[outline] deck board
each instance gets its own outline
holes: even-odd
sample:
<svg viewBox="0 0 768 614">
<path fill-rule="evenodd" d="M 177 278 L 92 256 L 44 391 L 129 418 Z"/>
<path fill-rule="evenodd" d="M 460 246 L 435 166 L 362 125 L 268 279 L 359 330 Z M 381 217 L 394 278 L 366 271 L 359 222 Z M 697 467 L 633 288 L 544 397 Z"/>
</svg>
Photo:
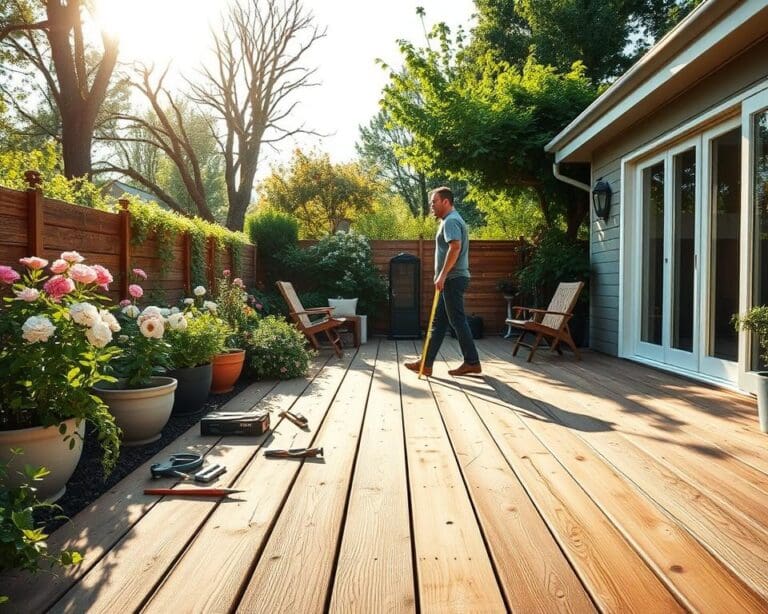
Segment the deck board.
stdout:
<svg viewBox="0 0 768 614">
<path fill-rule="evenodd" d="M 759 432 L 754 399 L 590 351 L 580 360 L 540 351 L 532 364 L 511 355 L 512 344 L 497 338 L 478 341 L 484 368 L 483 377 L 449 378 L 447 368 L 458 361 L 456 341 L 446 340 L 432 378 L 420 380 L 401 363 L 419 352 L 416 343 L 375 339 L 339 359 L 324 350 L 307 378 L 254 384 L 226 405 L 232 411 L 257 406 L 272 410 L 273 433 L 261 438 L 200 438 L 197 425 L 56 532 L 49 540 L 52 546 L 77 547 L 85 556 L 85 563 L 54 576 L 5 573 L 0 579 L 3 589 L 23 611 L 156 612 L 430 612 L 435 611 L 658 612 L 691 611 L 768 612 L 768 436 Z M 244 494 L 221 501 L 144 497 L 149 464 L 182 449 L 201 451 L 229 468 L 220 483 L 245 489 Z M 324 462 L 265 459 L 261 448 L 321 445 L 327 450 Z M 280 420 L 278 411 L 290 407 L 310 418 L 307 430 Z"/>
</svg>

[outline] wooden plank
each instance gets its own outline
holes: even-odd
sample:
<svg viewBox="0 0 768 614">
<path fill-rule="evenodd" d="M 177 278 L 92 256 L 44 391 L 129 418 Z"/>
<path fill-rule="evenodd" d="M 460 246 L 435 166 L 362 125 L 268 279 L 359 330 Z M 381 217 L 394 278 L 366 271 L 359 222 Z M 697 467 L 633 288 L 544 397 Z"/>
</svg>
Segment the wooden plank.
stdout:
<svg viewBox="0 0 768 614">
<path fill-rule="evenodd" d="M 218 508 L 145 606 L 144 611 L 164 613 L 175 611 L 222 612 L 231 610 L 236 603 L 251 569 L 259 554 L 301 466 L 295 461 L 277 462 L 258 455 L 244 471 L 235 486 L 246 491 L 226 505 Z M 342 381 L 351 361 L 352 354 L 347 352 L 343 360 L 332 359 L 295 403 L 291 409 L 305 415 L 309 421 L 309 429 L 302 431 L 286 420 L 278 424 L 269 443 L 272 448 L 306 447 L 311 444 Z M 269 398 L 259 406 L 272 412 L 275 420 L 280 409 L 279 399 Z"/>
<path fill-rule="evenodd" d="M 485 397 L 478 394 L 471 395 L 470 399 L 484 422 L 495 425 L 492 431 L 497 444 L 522 482 L 599 609 L 611 612 L 670 612 L 683 611 L 680 605 L 613 524 L 551 452 L 517 417 L 518 413 L 527 411 L 538 420 L 547 418 L 537 406 L 500 404 L 496 394 L 488 392 Z"/>
<path fill-rule="evenodd" d="M 399 390 L 396 345 L 392 342 L 381 342 L 362 432 L 349 503 L 330 605 L 330 612 L 409 612 L 415 609 L 415 597 L 401 405 Z"/>
<path fill-rule="evenodd" d="M 584 439 L 620 472 L 630 479 L 649 497 L 687 528 L 704 545 L 763 597 L 768 598 L 768 531 L 748 521 L 728 503 L 719 503 L 701 489 L 688 482 L 684 476 L 659 461 L 655 454 L 650 454 L 634 443 L 631 433 L 616 431 L 617 411 L 603 413 L 600 402 L 593 402 L 589 408 L 589 415 L 584 414 L 584 401 L 578 389 L 544 385 L 531 376 L 531 364 L 524 370 L 516 363 L 507 364 L 506 382 L 525 395 L 546 404 L 555 419 L 566 426 L 579 431 Z M 643 445 L 647 445 L 647 436 L 640 435 Z M 626 420 L 629 416 L 623 411 L 619 420 Z"/>
<path fill-rule="evenodd" d="M 353 466 L 376 356 L 377 344 L 370 343 L 360 348 L 317 434 L 317 444 L 324 447 L 325 457 L 317 462 L 304 462 L 277 521 L 237 607 L 237 612 L 321 612 L 325 609 Z M 277 459 L 274 464 L 292 463 L 296 461 Z"/>
<path fill-rule="evenodd" d="M 136 523 L 129 530 L 93 568 L 52 607 L 52 613 L 86 609 L 90 612 L 115 612 L 134 611 L 141 606 L 206 520 L 218 506 L 227 504 L 227 500 L 164 497 Z M 210 486 L 231 486 L 262 445 L 272 435 L 268 433 L 258 437 L 242 437 L 234 436 L 221 438 L 205 457 L 209 462 L 226 464 L 227 472 Z M 278 383 L 269 393 L 267 398 L 278 395 L 284 402 L 284 408 L 288 408 L 309 384 L 311 379 L 298 378 Z M 143 487 L 158 484 L 145 474 Z M 320 366 L 315 363 L 312 376 Z"/>
<path fill-rule="evenodd" d="M 420 380 L 410 371 L 401 376 L 401 386 L 415 549 L 420 606 L 422 611 L 465 611 L 502 612 L 506 607 L 475 517 L 468 494 L 427 380 Z M 415 351 L 412 343 L 399 343 L 397 348 L 411 354 Z"/>
<path fill-rule="evenodd" d="M 42 611 L 48 608 L 95 565 L 130 528 L 159 501 L 154 497 L 147 497 L 139 494 L 144 488 L 151 464 L 167 460 L 170 452 L 165 448 L 61 527 L 47 539 L 50 550 L 73 549 L 83 552 L 85 559 L 80 565 L 59 570 L 56 575 L 44 574 L 33 575 L 16 572 L 3 574 L 0 578 L 4 594 L 9 595 L 13 603 L 24 603 L 28 611 Z M 201 438 L 196 424 L 171 444 L 173 452 L 193 452 L 204 454 L 217 442 L 219 438 Z M 250 387 L 235 399 L 246 396 L 255 403 L 276 385 L 274 381 L 263 381 Z"/>
<path fill-rule="evenodd" d="M 590 598 L 517 477 L 498 448 L 489 432 L 460 386 L 468 381 L 462 378 L 429 380 L 447 429 L 469 492 L 510 608 L 516 612 L 589 612 L 595 610 Z M 467 386 L 467 392 L 477 390 L 478 385 L 473 378 Z"/>
<path fill-rule="evenodd" d="M 506 368 L 487 359 L 484 363 L 485 370 L 496 383 L 493 392 L 512 409 L 529 407 L 530 411 L 517 411 L 516 415 L 536 435 L 567 469 L 625 537 L 652 567 L 656 573 L 677 596 L 679 601 L 692 611 L 732 611 L 757 612 L 765 602 L 713 556 L 683 528 L 609 465 L 574 432 L 554 422 L 535 418 L 531 413 L 540 410 L 533 402 L 515 392 L 514 388 L 503 384 Z M 491 413 L 488 423 L 494 433 L 502 433 L 507 424 Z M 490 356 L 483 351 L 484 360 Z"/>
</svg>

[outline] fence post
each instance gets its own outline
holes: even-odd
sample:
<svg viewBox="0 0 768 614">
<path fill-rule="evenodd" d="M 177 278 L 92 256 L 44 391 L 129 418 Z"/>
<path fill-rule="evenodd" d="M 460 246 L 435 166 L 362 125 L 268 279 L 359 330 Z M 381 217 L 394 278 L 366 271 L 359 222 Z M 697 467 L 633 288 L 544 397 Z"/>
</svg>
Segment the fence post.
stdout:
<svg viewBox="0 0 768 614">
<path fill-rule="evenodd" d="M 120 278 L 120 300 L 124 299 L 129 296 L 128 289 L 130 278 L 130 259 L 131 237 L 131 217 L 128 199 L 119 199 L 120 211 L 119 210 L 120 222 L 120 247 L 119 256 Z"/>
<path fill-rule="evenodd" d="M 188 297 L 192 296 L 192 274 L 191 270 L 192 266 L 191 245 L 191 235 L 186 231 L 183 236 L 183 274 L 184 276 L 183 281 L 186 294 L 184 295 Z"/>
<path fill-rule="evenodd" d="M 38 256 L 42 257 L 43 247 L 43 230 L 44 226 L 43 217 L 43 199 L 40 185 L 42 181 L 38 171 L 30 170 L 25 172 L 24 177 L 29 186 L 27 190 L 27 231 L 28 239 L 27 248 L 30 256 Z"/>
</svg>

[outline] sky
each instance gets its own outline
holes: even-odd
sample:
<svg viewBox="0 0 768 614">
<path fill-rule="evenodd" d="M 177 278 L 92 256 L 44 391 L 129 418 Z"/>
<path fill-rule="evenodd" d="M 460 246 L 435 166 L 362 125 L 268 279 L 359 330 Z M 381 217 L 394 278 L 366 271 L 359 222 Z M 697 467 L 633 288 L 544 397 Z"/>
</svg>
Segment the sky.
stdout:
<svg viewBox="0 0 768 614">
<path fill-rule="evenodd" d="M 471 17 L 475 9 L 471 0 L 304 0 L 304 7 L 313 14 L 320 29 L 326 28 L 327 35 L 315 43 L 308 53 L 305 66 L 318 67 L 313 79 L 321 85 L 302 91 L 300 104 L 295 111 L 294 125 L 302 124 L 328 137 L 302 137 L 299 142 L 281 142 L 279 152 L 265 151 L 259 175 L 263 176 L 271 164 L 287 162 L 296 146 L 328 152 L 334 162 L 345 162 L 355 157 L 355 145 L 361 125 L 366 125 L 377 112 L 382 89 L 388 80 L 387 72 L 375 63 L 378 57 L 393 67 L 399 66 L 401 57 L 396 40 L 404 38 L 421 46 L 425 40 L 422 22 L 416 14 L 417 5 L 425 8 L 427 28 L 442 20 L 454 30 L 460 25 L 467 29 L 471 28 Z M 214 22 L 226 0 L 99 0 L 102 8 L 101 22 L 121 37 L 121 60 L 155 61 L 160 64 L 172 59 L 176 70 L 189 72 L 201 59 L 207 48 L 209 22 Z"/>
</svg>

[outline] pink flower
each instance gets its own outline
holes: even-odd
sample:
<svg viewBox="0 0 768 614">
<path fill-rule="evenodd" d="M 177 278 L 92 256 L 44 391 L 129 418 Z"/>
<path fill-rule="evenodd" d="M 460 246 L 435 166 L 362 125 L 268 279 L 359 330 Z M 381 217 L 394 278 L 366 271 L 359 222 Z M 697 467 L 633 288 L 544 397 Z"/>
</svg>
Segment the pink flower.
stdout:
<svg viewBox="0 0 768 614">
<path fill-rule="evenodd" d="M 147 280 L 147 275 L 145 271 L 143 269 L 139 268 L 133 268 L 132 271 L 134 275 L 143 280 Z"/>
<path fill-rule="evenodd" d="M 119 306 L 121 307 L 125 307 L 132 304 L 132 301 L 129 299 L 124 299 L 119 302 Z"/>
<path fill-rule="evenodd" d="M 244 288 L 244 284 L 241 278 L 235 278 L 232 283 L 236 286 L 240 288 Z"/>
<path fill-rule="evenodd" d="M 20 276 L 15 270 L 10 267 L 6 265 L 0 265 L 0 281 L 7 284 L 11 284 L 18 280 Z"/>
<path fill-rule="evenodd" d="M 48 260 L 34 256 L 30 257 L 20 258 L 21 263 L 30 269 L 35 270 L 43 268 L 48 265 Z"/>
<path fill-rule="evenodd" d="M 144 293 L 142 287 L 136 284 L 132 284 L 128 286 L 128 291 L 131 296 L 135 298 L 141 298 Z"/>
<path fill-rule="evenodd" d="M 96 264 L 91 267 L 96 273 L 96 283 L 105 290 L 108 290 L 108 284 L 113 282 L 113 277 L 109 270 L 104 267 L 100 265 Z"/>
<path fill-rule="evenodd" d="M 70 279 L 60 275 L 56 275 L 48 280 L 44 285 L 44 289 L 54 301 L 58 301 L 63 296 L 71 292 L 75 289 L 75 283 Z"/>
<path fill-rule="evenodd" d="M 223 269 L 223 276 L 227 278 L 231 275 L 231 271 L 229 269 L 225 269 L 224 271 Z"/>
<path fill-rule="evenodd" d="M 61 254 L 60 258 L 70 263 L 80 263 L 86 259 L 76 251 L 66 251 Z"/>
<path fill-rule="evenodd" d="M 257 310 L 261 310 L 263 307 L 264 306 L 260 303 L 257 303 L 254 305 Z"/>
<path fill-rule="evenodd" d="M 56 259 L 52 264 L 50 268 L 54 274 L 60 274 L 66 271 L 69 267 L 69 263 L 62 259 Z"/>
<path fill-rule="evenodd" d="M 78 264 L 73 264 L 69 271 L 69 276 L 74 280 L 81 283 L 88 284 L 94 282 L 98 277 L 97 271 L 90 266 L 77 263 Z"/>
<path fill-rule="evenodd" d="M 40 294 L 38 290 L 33 288 L 26 287 L 21 290 L 14 290 L 18 300 L 22 300 L 26 302 L 33 302 L 37 300 Z"/>
</svg>

